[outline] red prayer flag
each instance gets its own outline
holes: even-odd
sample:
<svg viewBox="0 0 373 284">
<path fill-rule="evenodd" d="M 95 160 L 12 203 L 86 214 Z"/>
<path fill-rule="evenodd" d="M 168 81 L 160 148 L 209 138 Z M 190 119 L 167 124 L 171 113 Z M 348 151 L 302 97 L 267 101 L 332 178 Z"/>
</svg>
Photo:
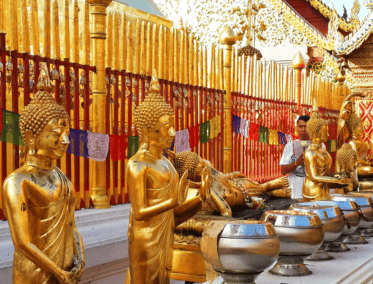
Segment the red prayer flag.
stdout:
<svg viewBox="0 0 373 284">
<path fill-rule="evenodd" d="M 260 126 L 259 125 L 254 123 L 250 123 L 249 134 L 250 141 L 251 140 L 256 141 L 258 141 L 259 137 L 259 130 Z"/>
<path fill-rule="evenodd" d="M 199 124 L 188 129 L 189 133 L 189 144 L 191 148 L 197 147 L 200 139 L 199 135 L 200 133 L 199 128 Z"/>
<path fill-rule="evenodd" d="M 110 135 L 110 155 L 112 160 L 114 161 L 125 160 L 126 158 L 126 152 L 128 143 L 127 142 L 127 137 L 124 135 Z"/>
</svg>

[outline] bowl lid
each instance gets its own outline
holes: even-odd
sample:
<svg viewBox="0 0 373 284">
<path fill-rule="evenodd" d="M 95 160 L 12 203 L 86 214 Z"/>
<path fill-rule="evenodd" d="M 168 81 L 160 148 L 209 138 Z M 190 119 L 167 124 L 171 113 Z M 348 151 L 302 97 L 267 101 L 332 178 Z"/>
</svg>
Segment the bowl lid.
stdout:
<svg viewBox="0 0 373 284">
<path fill-rule="evenodd" d="M 360 195 L 344 194 L 331 194 L 331 199 L 337 201 L 343 200 L 346 201 L 353 201 L 359 206 L 363 207 L 367 207 L 371 206 L 371 198 L 370 198 L 367 196 Z"/>
<path fill-rule="evenodd" d="M 268 238 L 277 237 L 277 236 L 272 224 L 267 222 L 259 221 L 245 220 L 240 221 L 236 221 L 228 222 L 224 227 L 220 234 L 220 238 L 237 238 L 241 239 L 256 238 Z"/>
<path fill-rule="evenodd" d="M 330 201 L 318 201 L 314 202 L 308 202 L 298 203 L 291 205 L 291 208 L 296 211 L 300 211 L 304 212 L 306 211 L 310 212 L 315 213 L 319 216 L 322 221 L 325 220 L 331 219 L 342 216 L 340 209 L 336 203 L 330 203 Z"/>
<path fill-rule="evenodd" d="M 323 224 L 318 215 L 314 213 L 310 212 L 302 212 L 291 210 L 272 210 L 264 212 L 261 218 L 262 221 L 271 222 L 274 227 L 291 227 L 298 228 L 319 227 L 323 225 Z"/>
</svg>

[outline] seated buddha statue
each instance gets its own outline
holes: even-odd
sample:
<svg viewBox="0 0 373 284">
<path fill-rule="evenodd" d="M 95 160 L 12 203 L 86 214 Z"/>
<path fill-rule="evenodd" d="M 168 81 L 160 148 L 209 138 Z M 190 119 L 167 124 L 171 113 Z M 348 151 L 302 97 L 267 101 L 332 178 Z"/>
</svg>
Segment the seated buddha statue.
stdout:
<svg viewBox="0 0 373 284">
<path fill-rule="evenodd" d="M 357 167 L 357 155 L 355 151 L 350 144 L 344 143 L 341 148 L 337 151 L 336 156 L 336 173 L 340 173 L 342 175 L 348 173 L 352 180 L 352 183 L 344 187 L 334 189 L 335 193 L 344 194 L 354 190 L 354 188 L 358 186 L 356 169 Z"/>
<path fill-rule="evenodd" d="M 9 175 L 4 182 L 3 189 L 6 210 L 13 243 L 15 247 L 13 265 L 13 283 L 17 284 L 54 283 L 74 284 L 78 282 L 82 275 L 85 263 L 85 259 L 82 238 L 75 225 L 75 191 L 70 181 L 60 169 L 54 166 L 54 160 L 62 158 L 69 144 L 69 116 L 63 107 L 58 105 L 50 93 L 51 85 L 46 68 L 43 68 L 37 84 L 38 91 L 30 102 L 24 109 L 20 117 L 19 126 L 25 146 L 26 160 L 24 165 Z"/>
<path fill-rule="evenodd" d="M 340 109 L 339 117 L 338 121 L 337 138 L 337 143 L 338 149 L 342 147 L 343 144 L 347 142 L 351 135 L 347 124 L 352 114 L 356 112 L 354 111 L 355 105 L 352 99 L 355 97 L 364 97 L 363 93 L 355 92 L 345 98 Z"/>
<path fill-rule="evenodd" d="M 332 160 L 330 154 L 322 147 L 322 143 L 327 141 L 328 135 L 328 121 L 323 119 L 318 111 L 318 108 L 315 101 L 310 119 L 307 123 L 307 130 L 311 139 L 311 143 L 304 155 L 304 160 L 306 176 L 303 186 L 302 193 L 304 201 L 323 200 L 329 200 L 329 184 L 339 184 L 346 185 L 350 183 L 352 179 L 345 177 L 338 177 L 338 178 L 329 176 Z"/>
<path fill-rule="evenodd" d="M 259 196 L 266 192 L 271 195 L 282 197 L 290 197 L 291 189 L 285 189 L 289 186 L 286 176 L 263 184 L 250 181 L 246 176 L 238 172 L 223 174 L 214 168 L 209 161 L 203 159 L 194 152 L 186 151 L 176 153 L 168 151 L 171 160 L 180 177 L 187 173 L 187 178 L 190 182 L 191 186 L 196 189 L 200 188 L 200 184 L 202 177 L 201 175 L 204 169 L 208 169 L 211 173 L 211 187 L 210 198 L 204 204 L 202 211 L 206 214 L 211 214 L 215 211 L 219 212 L 223 216 L 232 216 L 232 208 L 239 206 L 245 205 L 245 201 L 249 201 L 251 196 Z M 190 196 L 194 195 L 193 190 L 190 190 Z"/>
<path fill-rule="evenodd" d="M 373 178 L 373 170 L 372 163 L 367 160 L 368 156 L 367 154 L 369 149 L 373 149 L 373 147 L 371 148 L 369 144 L 365 141 L 363 137 L 364 133 L 364 129 L 363 126 L 362 121 L 355 113 L 350 116 L 348 122 L 348 126 L 349 130 L 352 134 L 348 142 L 357 153 L 357 161 L 358 165 L 357 168 L 357 172 L 359 179 L 368 178 Z M 372 157 L 372 152 L 371 155 Z"/>
<path fill-rule="evenodd" d="M 126 284 L 165 284 L 170 282 L 170 272 L 172 267 L 174 236 L 174 228 L 194 215 L 201 209 L 202 203 L 208 196 L 208 190 L 210 186 L 208 169 L 201 173 L 203 184 L 197 196 L 187 200 L 188 186 L 187 173 L 180 177 L 174 167 L 163 154 L 163 150 L 170 148 L 176 133 L 174 127 L 174 112 L 170 105 L 166 103 L 160 93 L 160 88 L 157 77 L 153 74 L 149 92 L 145 99 L 135 110 L 135 124 L 139 134 L 140 146 L 138 151 L 128 162 L 126 170 L 126 178 L 128 182 L 131 199 L 131 206 L 128 233 L 130 267 L 126 277 Z"/>
</svg>

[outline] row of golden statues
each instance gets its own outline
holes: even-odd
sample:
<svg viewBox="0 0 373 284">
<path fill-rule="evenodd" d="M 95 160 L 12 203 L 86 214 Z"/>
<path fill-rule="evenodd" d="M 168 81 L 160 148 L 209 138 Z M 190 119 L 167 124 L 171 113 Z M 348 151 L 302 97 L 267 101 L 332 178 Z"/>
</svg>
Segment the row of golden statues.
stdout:
<svg viewBox="0 0 373 284">
<path fill-rule="evenodd" d="M 258 196 L 266 192 L 272 196 L 290 197 L 288 180 L 284 177 L 262 184 L 252 182 L 239 172 L 224 174 L 215 169 L 210 162 L 191 152 L 174 153 L 168 150 L 175 136 L 173 108 L 162 99 L 157 77 L 153 75 L 148 95 L 135 111 L 135 123 L 139 133 L 140 145 L 138 152 L 128 161 L 126 176 L 132 201 L 128 232 L 130 267 L 126 277 L 126 284 L 156 284 L 169 283 L 173 257 L 175 227 L 197 214 L 201 217 L 188 220 L 191 230 L 204 230 L 197 221 L 216 213 L 225 218 L 232 218 L 232 208 L 244 205 L 253 196 Z M 82 239 L 75 225 L 75 193 L 72 184 L 61 170 L 54 166 L 54 161 L 63 156 L 69 143 L 69 117 L 66 111 L 56 103 L 51 93 L 51 85 L 46 70 L 42 70 L 38 85 L 38 91 L 23 111 L 20 118 L 20 130 L 26 146 L 26 163 L 7 178 L 3 187 L 8 220 L 15 249 L 13 267 L 13 283 L 77 283 L 83 274 L 85 259 Z M 315 103 L 307 128 L 311 143 L 304 155 L 306 177 L 303 188 L 303 200 L 328 200 L 329 188 L 335 186 L 346 192 L 358 187 L 364 188 L 372 186 L 368 179 L 373 175 L 373 166 L 365 160 L 368 146 L 364 140 L 362 122 L 354 110 L 353 95 L 344 100 L 339 121 L 338 136 L 340 148 L 337 153 L 337 175 L 329 175 L 332 161 L 330 155 L 321 145 L 328 139 L 328 122 L 322 118 Z"/>
</svg>

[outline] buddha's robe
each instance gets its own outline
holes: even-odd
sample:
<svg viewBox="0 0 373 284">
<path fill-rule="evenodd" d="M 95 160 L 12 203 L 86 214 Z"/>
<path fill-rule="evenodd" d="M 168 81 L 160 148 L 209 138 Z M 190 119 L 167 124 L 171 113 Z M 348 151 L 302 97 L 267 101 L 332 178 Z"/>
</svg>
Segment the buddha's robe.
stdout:
<svg viewBox="0 0 373 284">
<path fill-rule="evenodd" d="M 175 221 L 174 210 L 171 209 L 159 214 L 153 216 L 145 220 L 139 221 L 135 219 L 131 208 L 128 233 L 129 247 L 129 256 L 131 264 L 130 271 L 132 284 L 168 284 L 170 281 L 170 273 L 172 266 Z M 163 161 L 166 165 L 167 171 L 170 175 L 169 183 L 162 188 L 146 188 L 147 205 L 152 206 L 166 201 L 172 198 L 173 192 L 178 189 L 174 187 L 178 185 L 178 174 L 170 162 L 163 156 Z"/>
<path fill-rule="evenodd" d="M 26 206 L 28 214 L 30 239 L 32 244 L 38 248 L 49 258 L 60 267 L 64 270 L 70 271 L 74 264 L 74 242 L 73 231 L 75 203 L 75 198 L 72 185 L 65 175 L 57 168 L 55 168 L 58 177 L 56 195 L 48 194 L 48 192 L 41 187 L 26 185 L 22 182 L 22 189 L 27 198 L 27 202 Z M 23 253 L 16 249 L 14 253 L 13 268 L 13 283 L 20 284 L 51 284 L 58 283 L 53 275 L 44 271 L 26 257 Z"/>
<path fill-rule="evenodd" d="M 329 196 L 329 184 L 312 180 L 307 173 L 304 183 L 302 192 L 304 201 L 321 200 L 328 200 Z M 320 149 L 316 151 L 316 157 L 314 160 L 314 164 L 309 165 L 315 167 L 317 176 L 328 176 L 329 172 L 332 162 L 331 156 L 327 151 L 322 148 L 318 148 Z M 308 166 L 306 162 L 306 167 Z"/>
</svg>

